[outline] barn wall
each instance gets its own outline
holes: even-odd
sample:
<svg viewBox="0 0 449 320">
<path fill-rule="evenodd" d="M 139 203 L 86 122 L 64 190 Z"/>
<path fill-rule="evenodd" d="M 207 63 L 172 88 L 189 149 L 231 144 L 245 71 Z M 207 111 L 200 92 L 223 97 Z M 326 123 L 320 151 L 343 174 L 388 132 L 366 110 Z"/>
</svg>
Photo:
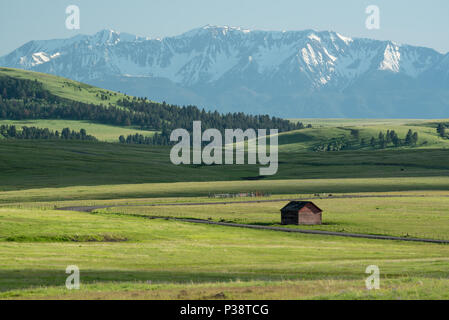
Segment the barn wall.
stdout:
<svg viewBox="0 0 449 320">
<path fill-rule="evenodd" d="M 313 213 L 313 212 L 309 210 L 304 210 L 306 211 L 300 211 L 299 214 L 299 224 L 306 225 L 318 225 L 322 224 L 322 214 L 320 213 Z"/>
<path fill-rule="evenodd" d="M 283 211 L 281 214 L 281 221 L 282 225 L 298 225 L 299 223 L 298 216 L 298 212 L 294 211 Z"/>
</svg>

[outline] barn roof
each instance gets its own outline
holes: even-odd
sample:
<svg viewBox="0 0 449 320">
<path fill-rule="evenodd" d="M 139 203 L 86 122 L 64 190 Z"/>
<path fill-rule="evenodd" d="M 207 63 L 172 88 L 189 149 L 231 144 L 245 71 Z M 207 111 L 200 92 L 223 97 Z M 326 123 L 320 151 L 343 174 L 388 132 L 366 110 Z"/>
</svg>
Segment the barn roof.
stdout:
<svg viewBox="0 0 449 320">
<path fill-rule="evenodd" d="M 310 204 L 317 208 L 318 210 L 322 212 L 322 210 L 312 202 L 308 201 L 291 201 L 291 202 L 281 209 L 281 211 L 295 211 L 300 210 L 307 205 Z"/>
</svg>

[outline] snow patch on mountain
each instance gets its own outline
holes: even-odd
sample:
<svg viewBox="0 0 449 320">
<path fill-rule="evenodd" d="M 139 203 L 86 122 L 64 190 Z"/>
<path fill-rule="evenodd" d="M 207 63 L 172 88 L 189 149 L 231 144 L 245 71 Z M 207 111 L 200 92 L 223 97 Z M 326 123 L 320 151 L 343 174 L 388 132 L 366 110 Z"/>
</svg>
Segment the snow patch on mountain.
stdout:
<svg viewBox="0 0 449 320">
<path fill-rule="evenodd" d="M 193 85 L 218 81 L 230 74 L 250 72 L 248 66 L 253 65 L 261 76 L 269 77 L 274 73 L 283 72 L 287 74 L 302 73 L 311 81 L 310 86 L 317 88 L 328 85 L 344 88 L 358 77 L 371 70 L 378 59 L 377 70 L 405 74 L 412 77 L 417 77 L 435 64 L 438 59 L 436 52 L 423 52 L 424 49 L 367 39 L 355 39 L 333 32 L 319 32 L 314 30 L 281 32 L 277 31 L 255 31 L 236 27 L 207 25 L 187 32 L 179 36 L 160 39 L 151 39 L 111 30 L 103 30 L 93 35 L 79 35 L 69 39 L 38 41 L 32 41 L 7 56 L 0 59 L 1 65 L 30 69 L 38 67 L 42 71 L 57 73 L 63 71 L 68 74 L 77 69 L 74 78 L 81 81 L 112 75 L 124 75 L 162 77 L 183 85 Z"/>
<path fill-rule="evenodd" d="M 337 37 L 341 40 L 347 45 L 349 45 L 352 41 L 353 43 L 353 39 L 349 37 L 346 37 L 338 33 L 336 33 Z"/>
<path fill-rule="evenodd" d="M 399 46 L 392 44 L 388 44 L 384 52 L 384 58 L 379 67 L 379 70 L 386 70 L 398 73 L 400 70 L 400 68 L 401 54 L 399 50 Z"/>
</svg>

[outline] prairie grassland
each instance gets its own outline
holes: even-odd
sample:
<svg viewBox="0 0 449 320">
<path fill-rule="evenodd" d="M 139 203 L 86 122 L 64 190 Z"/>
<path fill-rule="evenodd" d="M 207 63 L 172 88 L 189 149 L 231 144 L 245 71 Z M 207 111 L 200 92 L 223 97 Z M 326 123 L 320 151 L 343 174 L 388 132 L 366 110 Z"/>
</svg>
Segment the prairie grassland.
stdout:
<svg viewBox="0 0 449 320">
<path fill-rule="evenodd" d="M 0 293 L 0 299 L 21 299 L 100 300 L 104 299 L 121 300 L 219 300 L 223 299 L 234 300 L 307 300 L 329 299 L 336 300 L 374 300 L 378 299 L 385 300 L 408 300 L 449 299 L 449 282 L 445 279 L 436 279 L 413 277 L 405 277 L 397 279 L 381 279 L 381 289 L 372 291 L 366 290 L 363 279 L 353 280 L 295 280 L 273 281 L 240 281 L 176 284 L 162 283 L 153 285 L 151 281 L 143 282 L 105 282 L 83 285 L 79 291 L 70 291 L 60 287 L 50 287 L 16 290 Z"/>
<path fill-rule="evenodd" d="M 161 220 L 147 220 L 139 217 L 54 211 L 2 208 L 0 212 L 2 236 L 0 240 L 0 298 L 28 298 L 32 297 L 53 298 L 181 298 L 278 298 L 423 298 L 447 298 L 447 278 L 449 270 L 449 246 L 440 245 L 319 236 L 201 225 Z M 368 293 L 363 289 L 366 267 L 373 264 L 379 266 L 386 285 L 381 293 Z M 76 292 L 64 291 L 67 265 L 77 265 L 81 271 L 82 291 Z"/>
<path fill-rule="evenodd" d="M 423 194 L 427 194 L 432 191 L 442 192 L 449 191 L 449 177 L 420 177 L 386 178 L 379 179 L 373 178 L 339 179 L 301 179 L 279 180 L 241 181 L 178 182 L 174 183 L 154 183 L 82 186 L 59 188 L 45 188 L 0 192 L 0 204 L 8 204 L 13 203 L 22 204 L 28 202 L 52 202 L 74 201 L 67 204 L 89 205 L 97 200 L 125 199 L 121 201 L 135 201 L 132 199 L 165 198 L 192 197 L 206 197 L 211 194 L 250 192 L 258 191 L 270 193 L 274 196 L 285 195 L 311 196 L 315 193 L 378 193 L 413 191 Z"/>
<path fill-rule="evenodd" d="M 267 177 L 260 177 L 259 165 L 218 165 L 214 166 L 198 165 L 173 165 L 170 160 L 170 148 L 138 145 L 68 141 L 22 141 L 3 139 L 0 143 L 0 191 L 32 189 L 56 187 L 113 185 L 122 184 L 223 181 L 240 181 L 236 187 L 249 181 L 258 182 L 269 180 L 366 178 L 380 178 L 428 177 L 449 176 L 448 149 L 423 149 L 377 150 L 333 152 L 279 152 L 279 169 L 276 175 Z M 346 189 L 341 184 L 338 190 L 311 190 L 304 193 L 327 192 L 363 192 L 368 190 Z M 285 188 L 275 193 L 290 193 Z M 378 188 L 378 191 L 395 191 L 390 189 Z M 383 185 L 382 181 L 372 185 Z M 412 190 L 413 182 L 407 190 Z"/>
<path fill-rule="evenodd" d="M 270 225 L 277 225 L 284 202 L 170 207 L 118 207 L 87 213 L 55 210 L 64 206 L 210 202 L 224 200 L 207 198 L 208 194 L 262 191 L 281 199 L 309 197 L 317 193 L 349 194 L 377 193 L 378 197 L 359 199 L 316 199 L 317 204 L 324 209 L 324 226 L 307 227 L 312 229 L 448 239 L 449 140 L 437 137 L 434 120 L 320 120 L 313 122 L 314 128 L 280 134 L 279 172 L 273 177 L 259 177 L 259 166 L 174 166 L 169 159 L 170 148 L 162 147 L 69 141 L 24 141 L 0 139 L 0 299 L 251 299 L 449 299 L 449 245 L 361 239 L 255 230 L 152 219 L 138 215 L 185 217 Z M 0 76 L 9 75 L 19 78 L 41 81 L 48 90 L 60 97 L 92 104 L 116 105 L 125 95 L 50 75 L 0 68 Z M 308 152 L 317 144 L 336 138 L 350 139 L 351 129 L 360 129 L 360 136 L 367 139 L 381 131 L 395 130 L 403 137 L 409 129 L 419 132 L 418 146 L 383 150 L 351 150 L 339 152 Z M 116 141 L 118 136 L 142 132 L 133 128 L 106 126 L 79 121 L 36 120 L 28 122 L 2 122 L 46 127 L 56 130 L 66 126 L 77 130 L 83 128 L 103 141 Z M 379 265 L 381 272 L 381 290 L 374 292 L 365 290 L 366 268 L 370 265 Z M 81 291 L 69 291 L 65 288 L 66 268 L 74 264 L 81 269 Z M 380 197 L 399 194 L 417 195 L 409 198 Z"/>
<path fill-rule="evenodd" d="M 0 204 L 0 208 L 34 209 L 43 210 L 71 207 L 86 207 L 105 206 L 109 207 L 122 206 L 158 206 L 166 204 L 176 204 L 180 205 L 185 204 L 212 204 L 225 202 L 234 203 L 248 202 L 257 203 L 271 202 L 273 201 L 281 203 L 292 199 L 298 200 L 304 199 L 316 201 L 330 199 L 336 199 L 340 197 L 349 198 L 395 198 L 400 197 L 407 198 L 414 197 L 418 198 L 427 197 L 431 202 L 434 197 L 445 197 L 449 195 L 449 191 L 441 191 L 434 190 L 430 191 L 407 191 L 385 192 L 350 193 L 314 194 L 271 194 L 261 197 L 236 197 L 226 198 L 203 196 L 160 197 L 138 198 L 97 199 L 83 200 L 44 201 L 30 202 L 29 200 L 24 202 L 14 202 L 4 201 Z"/>
<path fill-rule="evenodd" d="M 417 237 L 435 239 L 444 239 L 449 240 L 449 193 L 444 196 L 438 197 L 421 196 L 406 198 L 388 198 L 388 194 L 375 198 L 333 199 L 317 199 L 312 201 L 324 210 L 323 217 L 323 225 L 317 226 L 299 226 L 299 228 L 306 229 L 394 236 L 407 237 Z M 281 201 L 266 203 L 240 203 L 217 205 L 160 206 L 154 207 L 149 206 L 123 207 L 108 208 L 96 210 L 96 212 L 115 214 L 140 215 L 150 217 L 162 217 L 191 218 L 223 222 L 275 226 L 280 226 L 280 209 L 288 202 Z"/>
</svg>

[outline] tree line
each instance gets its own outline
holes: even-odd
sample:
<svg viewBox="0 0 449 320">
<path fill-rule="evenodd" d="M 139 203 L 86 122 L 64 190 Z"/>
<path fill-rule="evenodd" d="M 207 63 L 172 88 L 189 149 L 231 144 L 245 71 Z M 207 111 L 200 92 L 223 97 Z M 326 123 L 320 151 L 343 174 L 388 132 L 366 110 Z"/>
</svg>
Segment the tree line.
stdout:
<svg viewBox="0 0 449 320">
<path fill-rule="evenodd" d="M 379 132 L 377 138 L 373 136 L 368 140 L 360 137 L 360 130 L 356 129 L 351 129 L 351 140 L 346 137 L 334 138 L 327 142 L 313 147 L 313 150 L 317 152 L 325 152 L 338 151 L 352 149 L 370 148 L 375 149 L 384 149 L 388 147 L 415 146 L 418 144 L 419 138 L 418 132 L 414 132 L 410 129 L 403 140 L 398 135 L 394 130 L 387 130 L 387 132 Z"/>
<path fill-rule="evenodd" d="M 391 145 L 395 147 L 406 146 L 417 146 L 419 138 L 418 132 L 414 132 L 410 129 L 409 129 L 404 139 L 400 139 L 397 133 L 393 130 L 387 130 L 386 135 L 383 131 L 379 132 L 378 138 L 372 137 L 370 141 L 370 146 L 374 148 L 378 147 L 383 149 Z"/>
<path fill-rule="evenodd" d="M 287 120 L 266 115 L 248 115 L 241 112 L 222 114 L 216 111 L 214 112 L 202 110 L 195 106 L 179 106 L 153 102 L 145 98 L 131 98 L 127 96 L 117 102 L 117 106 L 100 104 L 84 103 L 55 96 L 43 87 L 42 83 L 33 80 L 17 79 L 9 77 L 0 77 L 0 119 L 20 120 L 33 119 L 54 119 L 77 120 L 87 120 L 99 123 L 122 126 L 135 126 L 143 130 L 149 130 L 161 132 L 157 136 L 153 136 L 151 142 L 147 140 L 149 144 L 169 144 L 169 137 L 172 130 L 182 128 L 193 132 L 193 121 L 201 121 L 204 129 L 214 128 L 219 130 L 223 133 L 226 128 L 241 129 L 277 129 L 281 132 L 303 129 L 304 125 L 300 123 L 293 123 Z M 129 141 L 142 141 L 141 137 L 134 138 Z"/>
<path fill-rule="evenodd" d="M 444 123 L 439 123 L 436 130 L 437 130 L 438 135 L 443 138 L 447 138 L 447 131 L 446 129 L 448 128 L 448 124 Z"/>
<path fill-rule="evenodd" d="M 21 127 L 21 131 L 14 125 L 0 125 L 0 135 L 8 139 L 16 139 L 39 140 L 53 140 L 57 139 L 64 140 L 71 140 L 94 141 L 98 141 L 93 135 L 88 135 L 85 129 L 81 129 L 79 132 L 72 130 L 69 128 L 64 128 L 60 133 L 58 130 L 54 131 L 47 128 L 28 127 L 26 126 Z"/>
<path fill-rule="evenodd" d="M 168 145 L 172 143 L 169 140 L 169 136 L 167 135 L 160 134 L 156 133 L 152 136 L 145 136 L 141 134 L 137 134 L 132 135 L 128 135 L 125 139 L 125 136 L 121 135 L 119 138 L 119 142 L 123 144 L 131 144 L 152 145 Z"/>
</svg>

